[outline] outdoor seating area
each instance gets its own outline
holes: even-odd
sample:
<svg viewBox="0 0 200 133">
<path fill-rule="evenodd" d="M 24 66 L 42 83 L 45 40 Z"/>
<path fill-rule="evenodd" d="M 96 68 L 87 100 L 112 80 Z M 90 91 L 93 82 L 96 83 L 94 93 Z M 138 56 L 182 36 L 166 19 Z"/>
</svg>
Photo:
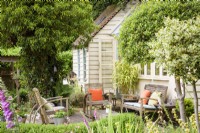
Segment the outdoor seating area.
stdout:
<svg viewBox="0 0 200 133">
<path fill-rule="evenodd" d="M 0 0 L 0 27 L 0 133 L 103 133 L 196 133 L 200 133 L 200 16 L 200 1 L 158 1 L 126 0 L 68 1 L 52 0 L 48 1 L 42 0 L 32 1 L 22 0 L 14 1 Z"/>
<path fill-rule="evenodd" d="M 145 112 L 156 112 L 160 109 L 162 105 L 166 104 L 167 96 L 166 98 L 167 92 L 168 87 L 167 86 L 151 84 L 146 84 L 143 91 L 140 96 L 128 95 L 127 93 L 126 95 L 122 94 L 122 99 L 121 112 L 123 112 L 123 108 L 127 109 L 131 109 L 137 111 L 139 111 L 141 117 Z"/>
</svg>

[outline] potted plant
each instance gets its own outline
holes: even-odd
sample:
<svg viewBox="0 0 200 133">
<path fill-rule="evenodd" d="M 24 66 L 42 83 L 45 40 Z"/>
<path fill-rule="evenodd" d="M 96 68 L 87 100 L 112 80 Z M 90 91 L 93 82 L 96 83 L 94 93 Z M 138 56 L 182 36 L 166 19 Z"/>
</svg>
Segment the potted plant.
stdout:
<svg viewBox="0 0 200 133">
<path fill-rule="evenodd" d="M 55 125 L 63 124 L 65 121 L 66 112 L 62 110 L 60 110 L 56 112 L 53 119 Z"/>
<path fill-rule="evenodd" d="M 27 118 L 26 111 L 27 110 L 23 107 L 21 107 L 21 108 L 16 110 L 17 117 L 19 122 L 25 123 Z"/>
<path fill-rule="evenodd" d="M 107 113 L 109 113 L 111 109 L 112 105 L 111 103 L 107 103 L 105 104 L 106 112 Z"/>
</svg>

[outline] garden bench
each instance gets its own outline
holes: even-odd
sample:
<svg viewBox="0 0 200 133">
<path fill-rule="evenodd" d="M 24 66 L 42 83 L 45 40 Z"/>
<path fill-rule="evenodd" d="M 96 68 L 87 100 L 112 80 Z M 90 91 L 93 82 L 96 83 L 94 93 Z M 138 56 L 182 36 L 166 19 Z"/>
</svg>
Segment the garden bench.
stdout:
<svg viewBox="0 0 200 133">
<path fill-rule="evenodd" d="M 67 112 L 68 110 L 68 97 L 64 98 L 61 96 L 53 97 L 46 99 L 42 98 L 38 89 L 37 88 L 33 88 L 33 93 L 32 100 L 34 100 L 34 104 L 35 104 L 32 109 L 30 114 L 30 118 L 29 123 L 30 123 L 32 119 L 32 114 L 33 116 L 33 122 L 35 122 L 35 120 L 37 113 L 39 113 L 41 117 L 43 125 L 44 124 L 49 124 L 50 122 L 48 116 L 49 115 L 55 114 L 55 112 L 59 110 L 63 110 Z M 56 102 L 54 101 L 58 101 L 60 102 L 60 106 L 56 106 L 52 105 L 52 102 Z M 63 100 L 66 100 L 66 105 L 65 107 L 63 106 L 62 105 Z"/>
<path fill-rule="evenodd" d="M 158 99 L 153 99 L 149 97 L 142 97 L 126 94 L 122 94 L 121 105 L 121 111 L 122 113 L 124 107 L 126 110 L 129 109 L 137 111 L 139 111 L 141 117 L 144 114 L 142 113 L 149 112 L 155 112 L 159 110 L 160 109 L 159 106 L 150 105 L 146 104 L 142 104 L 144 99 L 151 100 L 149 99 L 158 101 Z M 161 95 L 160 99 L 162 104 L 165 104 L 166 100 L 167 91 L 168 87 L 163 85 L 150 84 L 146 84 L 144 88 L 144 90 L 149 90 L 151 93 L 152 95 L 154 91 L 159 92 L 161 93 Z M 142 102 L 138 102 L 139 100 L 142 101 Z M 129 98 L 129 100 L 126 99 Z"/>
</svg>

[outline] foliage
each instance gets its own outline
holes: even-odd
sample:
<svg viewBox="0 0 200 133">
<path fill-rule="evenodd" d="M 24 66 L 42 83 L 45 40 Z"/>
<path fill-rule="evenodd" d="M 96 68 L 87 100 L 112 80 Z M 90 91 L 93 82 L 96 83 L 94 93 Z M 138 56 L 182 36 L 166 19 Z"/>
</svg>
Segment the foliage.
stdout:
<svg viewBox="0 0 200 133">
<path fill-rule="evenodd" d="M 33 124 L 20 124 L 20 133 L 36 133 L 34 132 L 40 133 L 44 133 L 48 132 L 49 133 L 53 133 L 57 132 L 62 133 L 66 132 L 85 133 L 88 131 L 83 123 L 75 123 L 77 124 L 62 125 L 55 126 L 50 124 L 49 125 Z M 133 114 L 134 113 L 128 114 L 124 113 L 126 114 L 120 114 L 116 116 L 112 116 L 112 126 L 113 124 L 115 131 L 118 128 L 122 129 L 122 132 L 126 132 L 125 131 L 127 124 L 125 123 L 129 123 L 129 125 L 133 125 L 133 129 L 137 129 L 137 131 L 143 132 L 144 129 L 143 122 L 141 121 L 140 120 L 138 116 Z M 90 122 L 89 124 L 95 133 L 103 132 L 108 125 L 108 118 L 104 118 L 98 121 L 103 128 L 99 129 L 97 127 L 98 122 Z M 7 131 L 5 127 L 5 123 L 0 122 L 0 133 L 3 133 Z M 139 120 L 141 122 L 141 126 L 139 122 L 138 124 Z M 136 126 L 137 125 L 139 126 Z"/>
<path fill-rule="evenodd" d="M 2 79 L 2 77 L 0 77 L 0 91 L 1 89 L 6 90 L 6 87 Z"/>
<path fill-rule="evenodd" d="M 169 73 L 175 75 L 176 79 L 181 78 L 185 81 L 183 82 L 188 82 L 188 81 L 192 84 L 193 88 L 195 112 L 196 116 L 196 121 L 198 126 L 198 131 L 200 131 L 200 127 L 198 123 L 198 101 L 196 89 L 196 85 L 195 84 L 200 77 L 200 67 L 199 63 L 200 57 L 200 49 L 199 45 L 200 39 L 200 18 L 198 15 L 198 17 L 191 19 L 183 21 L 178 21 L 180 20 L 174 19 L 166 18 L 165 23 L 165 27 L 161 28 L 156 35 L 156 40 L 152 41 L 150 44 L 153 48 L 154 51 L 152 52 L 155 57 L 157 62 L 165 65 Z M 180 108 L 180 113 L 182 118 L 183 114 L 182 110 L 183 110 L 181 105 Z M 177 92 L 179 98 L 179 96 L 181 91 L 179 86 L 179 90 Z M 182 103 L 180 100 L 180 104 Z"/>
<path fill-rule="evenodd" d="M 14 48 L 10 48 L 6 49 L 0 48 L 0 55 L 3 56 L 19 56 L 20 54 L 20 52 L 21 48 L 19 47 L 12 47 Z"/>
<path fill-rule="evenodd" d="M 121 30 L 120 28 L 119 43 L 119 54 L 130 62 L 133 62 L 134 64 L 139 63 L 144 63 L 149 62 L 154 59 L 149 53 L 150 48 L 148 44 L 151 40 L 155 38 L 155 33 L 157 33 L 164 24 L 165 17 L 169 16 L 171 18 L 176 18 L 180 20 L 187 20 L 191 18 L 196 17 L 199 13 L 200 15 L 200 2 L 198 1 L 179 2 L 177 1 L 143 1 L 141 5 L 136 8 L 133 12 L 130 17 L 127 18 L 123 24 Z"/>
<path fill-rule="evenodd" d="M 59 77 L 62 78 L 66 77 L 68 73 L 72 70 L 72 52 L 70 49 L 69 51 L 65 51 L 58 53 L 57 58 L 58 62 L 59 60 L 60 65 L 58 65 L 58 70 L 60 70 L 60 71 L 59 73 L 63 76 Z"/>
<path fill-rule="evenodd" d="M 60 82 L 57 82 L 57 83 L 55 87 L 57 97 L 58 96 L 69 97 L 73 91 L 73 87 L 70 85 L 64 85 Z"/>
<path fill-rule="evenodd" d="M 182 77 L 182 79 L 186 79 L 190 81 L 195 79 L 195 81 L 199 78 L 195 76 L 199 68 L 198 68 L 200 56 L 199 57 L 200 51 L 199 43 L 200 22 L 199 24 L 200 17 L 199 18 L 198 16 L 196 20 L 180 21 L 176 19 L 174 19 L 166 18 L 165 23 L 165 27 L 160 29 L 158 33 L 156 35 L 156 40 L 151 42 L 150 45 L 151 45 L 153 49 L 152 53 L 155 57 L 156 58 L 156 62 L 164 64 L 167 68 L 169 74 L 173 74 L 176 76 Z"/>
<path fill-rule="evenodd" d="M 94 26 L 92 18 L 92 7 L 88 1 L 23 1 L 1 1 L 0 32 L 0 43 L 1 47 L 21 47 L 21 55 L 19 69 L 22 70 L 23 79 L 26 88 L 32 88 L 36 86 L 40 89 L 41 92 L 46 94 L 55 95 L 55 91 L 53 88 L 63 75 L 63 70 L 59 70 L 64 68 L 65 63 L 64 65 L 63 61 L 59 60 L 59 56 L 60 52 L 69 50 L 72 48 L 72 44 L 79 35 L 84 36 L 88 42 L 90 39 L 90 34 L 93 30 Z M 71 57 L 66 57 L 71 59 Z"/>
<path fill-rule="evenodd" d="M 93 8 L 93 12 L 92 15 L 93 13 L 93 18 L 96 19 L 104 9 L 108 6 L 113 4 L 121 6 L 123 8 L 128 1 L 129 0 L 99 0 L 97 1 L 90 1 L 91 5 L 92 3 Z"/>
<path fill-rule="evenodd" d="M 172 133 L 189 132 L 197 132 L 194 122 L 194 115 L 190 117 L 190 121 L 186 123 L 182 123 L 181 122 L 180 127 L 173 127 L 173 125 L 162 126 L 156 125 L 155 123 L 148 121 L 147 121 L 146 125 L 140 118 L 140 117 L 132 113 L 125 113 L 114 116 L 111 117 L 113 118 L 104 118 L 100 120 L 92 122 L 89 123 L 89 125 L 92 130 L 92 132 L 97 133 L 106 133 L 111 130 L 115 132 L 128 133 L 136 132 L 139 133 L 150 132 L 148 133 L 157 132 L 163 132 L 167 133 L 174 132 Z M 56 126 L 49 124 L 50 125 L 32 124 L 23 124 L 23 123 L 19 125 L 20 127 L 20 133 L 36 133 L 34 132 L 41 133 L 47 133 L 45 132 L 52 133 L 56 133 L 54 132 L 62 133 L 66 132 L 67 133 L 71 132 L 78 133 L 85 133 L 88 131 L 83 123 L 78 123 L 66 125 L 60 125 Z M 8 131 L 5 127 L 5 123 L 1 122 L 0 123 L 0 133 L 3 133 Z M 150 127 L 153 126 L 153 127 L 151 131 Z"/>
<path fill-rule="evenodd" d="M 20 87 L 19 94 L 20 100 L 22 103 L 27 102 L 28 102 L 28 97 L 29 91 L 27 89 L 21 88 Z"/>
<path fill-rule="evenodd" d="M 127 62 L 124 60 L 120 61 L 115 64 L 115 69 L 113 75 L 113 79 L 116 84 L 119 88 L 122 93 L 127 93 L 125 94 L 132 92 L 134 92 L 136 88 L 136 85 L 138 81 L 139 71 L 139 67 L 136 65 L 132 65 Z"/>
<path fill-rule="evenodd" d="M 64 118 L 67 114 L 65 111 L 61 110 L 60 110 L 56 112 L 54 116 L 54 118 Z"/>
<path fill-rule="evenodd" d="M 188 98 L 187 98 L 183 100 L 185 101 L 184 102 L 186 113 L 186 117 L 190 118 L 189 117 L 193 114 L 194 114 L 194 105 L 192 100 Z M 179 105 L 180 104 L 176 103 L 176 108 L 177 112 L 179 109 Z"/>
<path fill-rule="evenodd" d="M 76 93 L 72 93 L 69 98 L 70 103 L 72 106 L 79 107 L 83 107 L 83 103 L 85 94 L 82 92 L 74 92 Z"/>
<path fill-rule="evenodd" d="M 1 105 L 0 106 L 0 117 L 3 116 L 3 111 Z"/>
</svg>

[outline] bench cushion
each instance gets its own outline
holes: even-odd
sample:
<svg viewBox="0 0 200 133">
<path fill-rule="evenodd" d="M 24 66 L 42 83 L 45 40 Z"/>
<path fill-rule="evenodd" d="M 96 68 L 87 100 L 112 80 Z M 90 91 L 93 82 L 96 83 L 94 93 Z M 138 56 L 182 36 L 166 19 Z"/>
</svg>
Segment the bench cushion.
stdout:
<svg viewBox="0 0 200 133">
<path fill-rule="evenodd" d="M 153 99 L 149 99 L 148 105 L 158 105 L 160 101 L 161 97 L 161 92 L 155 91 L 155 93 L 154 91 L 150 97 L 151 98 Z M 157 100 L 154 100 L 155 99 Z M 161 103 L 160 102 L 160 104 L 161 104 Z"/>
<path fill-rule="evenodd" d="M 151 91 L 149 90 L 145 90 L 141 93 L 140 98 L 149 98 L 151 94 Z M 148 103 L 148 99 L 144 99 L 142 100 L 143 104 L 147 104 Z M 141 103 L 141 100 L 139 100 L 139 103 Z"/>
<path fill-rule="evenodd" d="M 103 100 L 103 90 L 101 89 L 89 89 L 88 92 L 91 93 L 92 99 L 92 101 L 98 101 Z"/>
<path fill-rule="evenodd" d="M 124 102 L 124 105 L 127 105 L 136 107 L 140 108 L 141 106 L 141 104 L 136 102 Z M 151 110 L 157 109 L 154 105 L 144 105 L 142 106 L 146 109 L 153 109 Z"/>
</svg>

